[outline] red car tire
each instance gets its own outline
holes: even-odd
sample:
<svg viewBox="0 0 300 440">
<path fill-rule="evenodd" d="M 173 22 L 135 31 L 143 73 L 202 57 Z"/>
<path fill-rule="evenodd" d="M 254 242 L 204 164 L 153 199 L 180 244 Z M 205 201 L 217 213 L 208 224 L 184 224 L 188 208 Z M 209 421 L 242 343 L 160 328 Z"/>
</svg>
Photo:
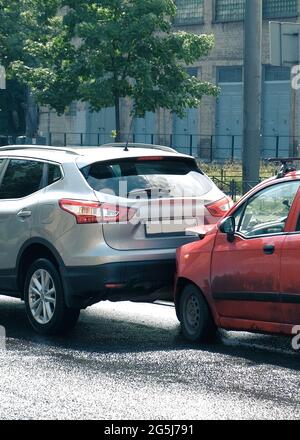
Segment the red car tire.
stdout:
<svg viewBox="0 0 300 440">
<path fill-rule="evenodd" d="M 180 298 L 179 307 L 179 312 L 182 331 L 185 338 L 192 342 L 205 342 L 214 338 L 217 329 L 212 317 L 210 310 L 207 303 L 200 290 L 196 286 L 189 284 L 184 288 Z"/>
</svg>

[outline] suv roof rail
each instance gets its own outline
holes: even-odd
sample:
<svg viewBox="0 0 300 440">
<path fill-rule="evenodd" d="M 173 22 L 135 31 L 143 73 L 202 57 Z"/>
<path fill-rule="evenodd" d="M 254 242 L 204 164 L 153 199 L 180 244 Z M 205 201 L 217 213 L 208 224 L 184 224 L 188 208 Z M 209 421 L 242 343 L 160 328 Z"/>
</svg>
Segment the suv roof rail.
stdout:
<svg viewBox="0 0 300 440">
<path fill-rule="evenodd" d="M 297 171 L 297 168 L 293 166 L 291 166 L 287 165 L 290 164 L 296 161 L 300 161 L 300 160 L 299 156 L 298 158 L 294 157 L 295 158 L 269 158 L 267 162 L 281 164 L 281 166 L 279 170 L 277 175 L 277 179 L 279 179 L 285 177 L 285 175 L 291 172 Z"/>
<path fill-rule="evenodd" d="M 70 154 L 77 155 L 75 156 L 81 155 L 73 149 L 69 148 L 47 146 L 41 145 L 42 146 L 36 145 L 7 145 L 9 146 L 4 146 L 0 147 L 0 152 L 3 151 L 25 150 L 44 150 L 57 151 L 64 152 Z"/>
<path fill-rule="evenodd" d="M 110 143 L 102 145 L 100 146 L 103 147 L 122 148 L 126 149 L 133 148 L 138 148 L 151 149 L 163 151 L 168 152 L 177 153 L 178 155 L 178 151 L 170 147 L 158 145 L 149 144 L 137 143 L 129 143 L 126 142 L 122 143 Z"/>
</svg>

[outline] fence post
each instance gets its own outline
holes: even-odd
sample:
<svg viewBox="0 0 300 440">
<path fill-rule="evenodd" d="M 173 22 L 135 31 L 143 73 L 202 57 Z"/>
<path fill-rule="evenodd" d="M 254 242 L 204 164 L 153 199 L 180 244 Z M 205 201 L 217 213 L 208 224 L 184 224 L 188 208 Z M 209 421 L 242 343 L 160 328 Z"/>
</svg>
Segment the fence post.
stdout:
<svg viewBox="0 0 300 440">
<path fill-rule="evenodd" d="M 236 182 L 233 178 L 231 181 L 230 187 L 231 185 L 231 197 L 234 202 L 236 201 L 236 192 L 237 194 L 236 187 Z"/>
<path fill-rule="evenodd" d="M 234 162 L 235 146 L 235 137 L 236 136 L 232 135 L 231 146 L 231 161 Z"/>
<path fill-rule="evenodd" d="M 67 144 L 67 134 L 65 131 L 64 136 L 64 145 L 66 148 Z"/>
<path fill-rule="evenodd" d="M 190 156 L 193 156 L 193 136 L 191 133 L 190 138 Z"/>
<path fill-rule="evenodd" d="M 213 135 L 211 135 L 210 144 L 210 161 L 212 164 L 213 160 Z"/>
<path fill-rule="evenodd" d="M 279 158 L 279 139 L 280 141 L 278 134 L 276 137 L 276 158 Z"/>
<path fill-rule="evenodd" d="M 49 146 L 52 146 L 52 134 L 53 133 L 49 132 Z"/>
<path fill-rule="evenodd" d="M 83 146 L 83 133 L 81 133 L 80 136 L 80 145 Z"/>
<path fill-rule="evenodd" d="M 151 144 L 154 145 L 154 134 L 151 134 Z"/>
<path fill-rule="evenodd" d="M 174 135 L 170 134 L 170 145 L 172 148 L 173 144 L 173 136 Z"/>
</svg>

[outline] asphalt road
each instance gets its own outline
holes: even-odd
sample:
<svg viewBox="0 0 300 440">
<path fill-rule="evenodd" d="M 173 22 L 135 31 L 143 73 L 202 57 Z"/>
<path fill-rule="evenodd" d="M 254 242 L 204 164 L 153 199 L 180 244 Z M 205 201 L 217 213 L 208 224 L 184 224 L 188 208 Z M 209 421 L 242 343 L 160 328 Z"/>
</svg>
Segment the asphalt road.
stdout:
<svg viewBox="0 0 300 440">
<path fill-rule="evenodd" d="M 182 339 L 173 307 L 158 305 L 123 303 L 102 303 L 83 312 L 76 328 L 68 337 L 56 339 L 36 336 L 27 323 L 23 306 L 20 302 L 0 297 L 0 324 L 7 328 L 7 350 L 0 350 L 0 419 L 169 419 L 173 420 L 194 419 L 299 419 L 300 415 L 300 354 L 291 350 L 291 341 L 287 338 L 242 333 L 222 332 L 216 343 L 204 346 L 190 345 Z"/>
</svg>

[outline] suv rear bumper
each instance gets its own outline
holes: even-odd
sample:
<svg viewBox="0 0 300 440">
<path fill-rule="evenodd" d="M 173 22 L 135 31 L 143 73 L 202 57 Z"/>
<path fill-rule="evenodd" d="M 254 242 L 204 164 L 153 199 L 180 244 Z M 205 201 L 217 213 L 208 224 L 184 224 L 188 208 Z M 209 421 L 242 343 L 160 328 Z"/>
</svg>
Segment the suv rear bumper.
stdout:
<svg viewBox="0 0 300 440">
<path fill-rule="evenodd" d="M 68 307 L 77 307 L 84 308 L 102 300 L 125 300 L 142 301 L 160 299 L 159 297 L 155 298 L 152 294 L 163 287 L 172 286 L 175 275 L 175 258 L 173 259 L 130 262 L 112 263 L 96 266 L 66 267 L 62 268 L 62 276 L 66 297 L 66 302 Z"/>
</svg>

